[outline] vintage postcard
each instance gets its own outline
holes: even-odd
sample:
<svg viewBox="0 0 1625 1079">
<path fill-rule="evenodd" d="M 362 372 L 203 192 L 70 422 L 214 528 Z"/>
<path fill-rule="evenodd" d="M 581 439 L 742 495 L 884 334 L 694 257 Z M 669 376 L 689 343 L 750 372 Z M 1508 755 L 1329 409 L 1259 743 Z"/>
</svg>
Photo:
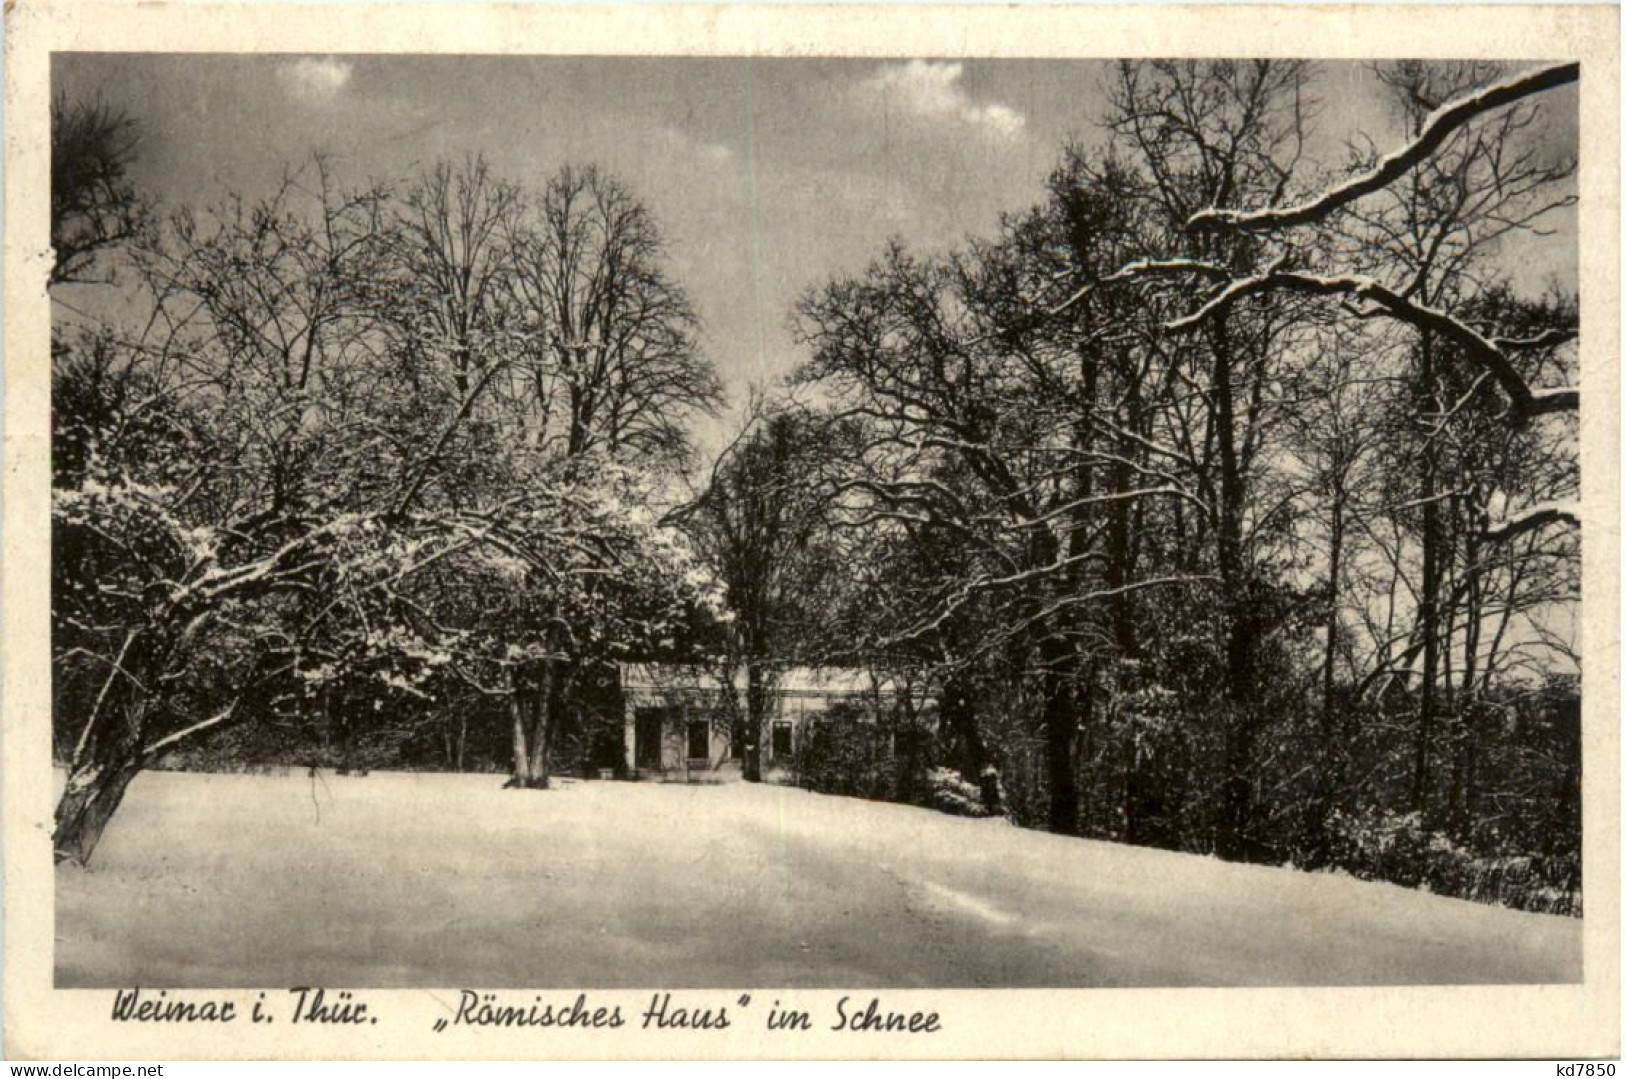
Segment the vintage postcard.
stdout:
<svg viewBox="0 0 1625 1079">
<path fill-rule="evenodd" d="M 1618 13 L 1613 7 L 917 7 L 76 4 L 17 2 L 6 10 L 4 619 L 5 1051 L 14 1058 L 1587 1057 L 1618 1055 Z"/>
</svg>

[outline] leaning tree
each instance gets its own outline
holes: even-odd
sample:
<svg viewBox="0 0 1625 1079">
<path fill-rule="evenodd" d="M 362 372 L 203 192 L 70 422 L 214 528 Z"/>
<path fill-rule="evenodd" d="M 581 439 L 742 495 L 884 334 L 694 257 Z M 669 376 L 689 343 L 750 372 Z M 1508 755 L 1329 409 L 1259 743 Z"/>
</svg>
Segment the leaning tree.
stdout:
<svg viewBox="0 0 1625 1079">
<path fill-rule="evenodd" d="M 669 637 L 682 613 L 707 602 L 709 583 L 674 534 L 654 527 L 648 477 L 594 451 L 568 457 L 515 436 L 499 389 L 534 355 L 535 325 L 512 329 L 499 305 L 471 295 L 435 306 L 434 285 L 497 257 L 495 249 L 468 247 L 456 222 L 485 213 L 483 174 L 436 171 L 400 205 L 383 189 L 344 190 L 320 159 L 259 203 L 230 199 L 212 212 L 180 212 L 133 250 L 135 326 L 65 331 L 53 377 L 58 462 L 53 485 L 53 646 L 59 738 L 69 775 L 55 815 L 57 858 L 84 863 L 138 771 L 191 738 L 278 712 L 336 684 L 365 684 L 375 700 L 415 695 L 456 668 L 495 674 L 508 694 L 560 659 L 613 655 L 617 646 Z M 446 597 L 506 591 L 525 600 L 492 640 Z M 516 716 L 516 775 L 528 781 L 545 767 L 545 715 Z M 459 238 L 441 249 L 443 219 Z"/>
</svg>

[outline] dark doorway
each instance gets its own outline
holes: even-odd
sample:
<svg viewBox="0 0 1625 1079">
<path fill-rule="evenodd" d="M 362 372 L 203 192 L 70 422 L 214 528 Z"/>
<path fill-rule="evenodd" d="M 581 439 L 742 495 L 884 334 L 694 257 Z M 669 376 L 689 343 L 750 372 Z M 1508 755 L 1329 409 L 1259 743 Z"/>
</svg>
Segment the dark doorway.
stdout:
<svg viewBox="0 0 1625 1079">
<path fill-rule="evenodd" d="M 708 720 L 702 719 L 693 719 L 688 722 L 687 729 L 687 755 L 689 759 L 709 759 L 710 724 Z"/>
<path fill-rule="evenodd" d="M 626 769 L 624 737 L 624 722 L 617 724 L 598 718 L 591 724 L 590 747 L 591 751 L 588 758 L 588 767 L 598 774 L 610 773 L 617 777 L 624 777 Z"/>
<path fill-rule="evenodd" d="M 661 749 L 663 738 L 664 722 L 668 709 L 656 707 L 640 707 L 635 712 L 635 766 L 640 769 L 659 769 L 661 765 Z"/>
<path fill-rule="evenodd" d="M 773 724 L 772 733 L 772 757 L 776 760 L 788 758 L 792 753 L 792 724 L 786 721 L 778 721 Z"/>
</svg>

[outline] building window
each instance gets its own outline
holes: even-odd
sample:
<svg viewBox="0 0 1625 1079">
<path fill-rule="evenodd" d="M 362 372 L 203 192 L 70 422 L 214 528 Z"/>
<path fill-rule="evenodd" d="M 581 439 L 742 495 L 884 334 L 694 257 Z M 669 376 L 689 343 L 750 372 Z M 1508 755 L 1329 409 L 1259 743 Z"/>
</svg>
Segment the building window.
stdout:
<svg viewBox="0 0 1625 1079">
<path fill-rule="evenodd" d="M 790 722 L 784 721 L 778 721 L 773 724 L 772 733 L 772 758 L 777 759 L 788 758 L 792 752 L 792 726 Z"/>
<path fill-rule="evenodd" d="M 692 759 L 709 759 L 710 724 L 708 720 L 702 719 L 690 719 L 687 725 L 687 758 Z"/>
<path fill-rule="evenodd" d="M 635 713 L 635 766 L 641 769 L 659 770 L 662 766 L 662 737 L 664 725 L 672 710 L 658 707 L 638 707 Z"/>
</svg>

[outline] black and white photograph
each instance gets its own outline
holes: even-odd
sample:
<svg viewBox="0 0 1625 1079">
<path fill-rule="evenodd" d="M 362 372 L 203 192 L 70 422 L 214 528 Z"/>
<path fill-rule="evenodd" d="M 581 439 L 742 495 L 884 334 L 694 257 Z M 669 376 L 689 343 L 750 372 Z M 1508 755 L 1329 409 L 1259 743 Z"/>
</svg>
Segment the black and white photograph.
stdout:
<svg viewBox="0 0 1625 1079">
<path fill-rule="evenodd" d="M 1069 986 L 1563 982 L 1580 977 L 1578 560 L 1574 63 L 1003 62 L 150 55 L 57 56 L 52 126 L 53 699 L 59 984 Z"/>
<path fill-rule="evenodd" d="M 49 322 L 49 670 L 38 683 L 50 730 L 47 894 L 51 985 L 159 1010 L 197 990 L 448 988 L 452 1024 L 523 1025 L 587 992 L 763 989 L 841 992 L 844 1030 L 920 1030 L 922 1015 L 889 1011 L 884 991 L 1576 986 L 1586 980 L 1594 883 L 1586 874 L 1581 555 L 1595 508 L 1581 504 L 1582 316 L 1582 65 L 1576 58 L 1204 56 L 580 55 L 537 42 L 523 54 L 55 50 L 49 57 L 49 249 L 34 253 Z"/>
</svg>

